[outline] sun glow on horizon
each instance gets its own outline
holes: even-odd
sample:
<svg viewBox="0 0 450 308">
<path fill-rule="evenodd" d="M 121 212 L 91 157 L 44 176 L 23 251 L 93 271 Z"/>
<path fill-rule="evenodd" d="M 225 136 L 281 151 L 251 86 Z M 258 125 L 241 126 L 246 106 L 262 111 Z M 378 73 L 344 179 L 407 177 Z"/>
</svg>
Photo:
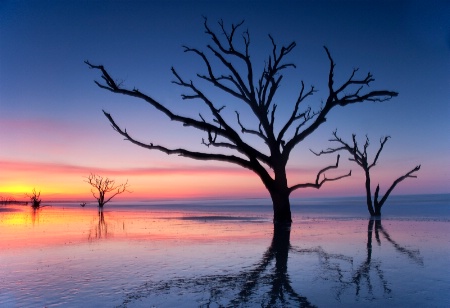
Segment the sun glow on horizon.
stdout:
<svg viewBox="0 0 450 308">
<path fill-rule="evenodd" d="M 156 168 L 102 169 L 93 172 L 113 179 L 119 184 L 128 180 L 131 192 L 116 196 L 113 200 L 146 200 L 209 198 L 271 198 L 258 176 L 247 169 L 219 166 L 210 165 L 188 166 L 179 165 L 164 169 Z M 0 179 L 0 196 L 2 200 L 13 199 L 20 201 L 28 201 L 27 195 L 34 189 L 41 194 L 43 202 L 64 200 L 89 202 L 94 200 L 91 191 L 91 187 L 84 181 L 89 172 L 90 168 L 83 166 L 70 166 L 62 164 L 51 164 L 35 162 L 0 161 L 0 168 L 2 172 Z M 295 190 L 290 197 L 352 196 L 364 195 L 364 175 L 356 168 L 351 177 L 334 182 L 327 183 L 319 190 L 312 188 Z M 423 189 L 421 182 L 430 181 L 433 175 L 431 171 L 425 170 L 416 178 L 403 182 L 395 188 L 395 193 L 403 194 L 414 193 L 444 193 L 448 191 L 445 187 L 436 189 L 442 182 L 432 188 L 436 191 Z M 289 184 L 314 182 L 318 169 L 310 166 L 309 168 L 289 168 Z M 384 168 L 376 172 L 373 177 L 373 185 L 380 184 L 383 193 L 395 179 L 390 168 Z M 343 170 L 348 167 L 342 166 Z M 326 175 L 331 177 L 332 173 Z"/>
<path fill-rule="evenodd" d="M 18 185 L 5 186 L 1 187 L 0 190 L 0 194 L 13 195 L 25 195 L 26 193 L 30 193 L 34 187 L 24 184 L 16 184 Z"/>
</svg>

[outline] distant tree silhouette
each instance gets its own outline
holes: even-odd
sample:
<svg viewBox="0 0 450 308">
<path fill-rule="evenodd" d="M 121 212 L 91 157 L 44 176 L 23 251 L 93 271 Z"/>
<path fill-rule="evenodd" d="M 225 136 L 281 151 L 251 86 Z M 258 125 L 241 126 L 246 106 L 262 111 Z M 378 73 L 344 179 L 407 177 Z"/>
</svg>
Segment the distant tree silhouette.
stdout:
<svg viewBox="0 0 450 308">
<path fill-rule="evenodd" d="M 39 208 L 42 200 L 40 198 L 40 192 L 36 192 L 35 188 L 34 187 L 31 193 L 32 194 L 26 194 L 26 196 L 30 199 L 31 203 L 31 206 L 34 208 Z"/>
<path fill-rule="evenodd" d="M 205 17 L 204 28 L 211 41 L 206 47 L 207 53 L 195 48 L 184 46 L 184 51 L 198 56 L 204 63 L 207 72 L 196 74 L 198 79 L 209 84 L 242 103 L 242 108 L 248 108 L 248 112 L 256 121 L 254 126 L 245 122 L 241 116 L 241 110 L 235 110 L 233 121 L 222 112 L 225 107 L 216 102 L 192 81 L 185 79 L 173 68 L 174 83 L 188 90 L 187 94 L 182 95 L 183 100 L 201 100 L 209 110 L 209 115 L 199 114 L 197 118 L 184 116 L 174 112 L 152 97 L 135 88 L 128 88 L 114 79 L 103 65 L 95 65 L 85 61 L 90 68 L 100 71 L 103 82 L 94 81 L 100 88 L 140 99 L 148 103 L 171 119 L 189 127 L 205 132 L 206 136 L 201 142 L 207 149 L 216 148 L 223 149 L 223 154 L 207 151 L 195 151 L 183 148 L 171 148 L 150 142 L 139 141 L 118 125 L 109 113 L 104 112 L 114 129 L 127 140 L 142 147 L 199 160 L 211 160 L 228 162 L 251 170 L 257 174 L 270 194 L 273 204 L 274 222 L 291 223 L 291 216 L 289 196 L 296 189 L 310 187 L 318 189 L 326 182 L 337 180 L 350 175 L 350 173 L 328 179 L 323 173 L 327 170 L 338 167 L 339 155 L 335 164 L 319 171 L 314 182 L 288 185 L 286 167 L 292 150 L 327 120 L 328 113 L 336 106 L 345 106 L 365 102 L 383 102 L 397 96 L 397 92 L 384 90 L 364 91 L 374 79 L 371 73 L 360 78 L 356 77 L 357 69 L 354 69 L 347 80 L 336 86 L 334 78 L 335 63 L 328 49 L 324 48 L 330 64 L 328 76 L 328 96 L 319 109 L 314 111 L 311 107 L 304 107 L 306 100 L 316 92 L 314 87 L 307 89 L 302 81 L 298 91 L 298 96 L 292 101 L 289 116 L 282 121 L 278 121 L 277 106 L 287 102 L 274 102 L 283 77 L 283 70 L 295 67 L 294 63 L 284 61 L 296 46 L 295 42 L 279 48 L 272 36 L 268 35 L 273 47 L 264 65 L 260 70 L 255 69 L 250 57 L 250 35 L 248 31 L 243 31 L 241 44 L 237 43 L 237 32 L 244 23 L 232 24 L 230 28 L 225 27 L 223 21 L 219 21 L 219 35 L 211 29 Z M 261 141 L 261 146 L 252 146 L 246 136 Z"/>
<path fill-rule="evenodd" d="M 4 204 L 17 203 L 16 199 L 14 197 L 10 196 L 4 197 L 5 196 L 0 196 L 0 204 Z"/>
<path fill-rule="evenodd" d="M 329 148 L 326 150 L 318 153 L 311 151 L 315 154 L 318 155 L 334 153 L 340 151 L 346 151 L 350 153 L 352 157 L 348 159 L 355 162 L 364 170 L 365 176 L 365 180 L 366 200 L 369 213 L 373 216 L 380 216 L 382 207 L 391 193 L 398 183 L 399 183 L 407 178 L 414 178 L 418 177 L 414 173 L 420 170 L 420 164 L 405 174 L 396 179 L 389 188 L 381 199 L 379 199 L 380 184 L 377 185 L 372 201 L 371 184 L 370 169 L 374 167 L 378 161 L 379 156 L 390 136 L 385 137 L 380 139 L 380 146 L 372 162 L 368 162 L 368 156 L 367 149 L 369 146 L 369 139 L 366 135 L 366 141 L 362 149 L 359 148 L 357 143 L 355 134 L 352 135 L 353 144 L 352 145 L 344 141 L 337 135 L 337 131 L 333 131 L 334 138 L 328 141 L 340 143 L 340 146 L 335 148 Z"/>
<path fill-rule="evenodd" d="M 93 174 L 92 173 L 84 180 L 93 187 L 91 190 L 92 194 L 97 201 L 100 209 L 113 198 L 117 195 L 126 192 L 130 192 L 127 190 L 128 186 L 128 180 L 124 184 L 116 185 L 115 180 L 112 180 L 106 177 L 105 178 L 99 175 Z M 106 198 L 106 193 L 113 193 L 109 198 Z"/>
</svg>

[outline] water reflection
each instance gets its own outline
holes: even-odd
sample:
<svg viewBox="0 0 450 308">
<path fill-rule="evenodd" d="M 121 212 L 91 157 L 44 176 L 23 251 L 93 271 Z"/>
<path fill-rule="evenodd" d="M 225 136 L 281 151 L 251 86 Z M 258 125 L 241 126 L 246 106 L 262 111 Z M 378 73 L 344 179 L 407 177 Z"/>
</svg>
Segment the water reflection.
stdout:
<svg viewBox="0 0 450 308">
<path fill-rule="evenodd" d="M 288 271 L 288 264 L 289 254 L 310 254 L 317 255 L 322 262 L 324 270 L 328 272 L 330 277 L 339 272 L 340 268 L 331 265 L 333 260 L 339 260 L 351 263 L 351 258 L 341 255 L 328 253 L 319 247 L 308 249 L 302 249 L 290 246 L 290 226 L 275 225 L 271 243 L 258 262 L 236 274 L 226 275 L 213 275 L 191 278 L 178 278 L 167 281 L 153 282 L 147 282 L 134 292 L 127 295 L 123 303 L 124 308 L 130 302 L 144 297 L 170 293 L 177 294 L 187 291 L 191 294 L 204 294 L 205 290 L 208 290 L 209 297 L 200 301 L 200 306 L 207 307 L 214 305 L 229 307 L 257 305 L 263 307 L 272 307 L 276 306 L 289 307 L 295 306 L 302 307 L 316 307 L 300 291 L 295 289 Z"/>
<path fill-rule="evenodd" d="M 417 264 L 419 265 L 423 265 L 423 258 L 420 254 L 420 250 L 414 250 L 408 249 L 405 247 L 401 245 L 392 239 L 388 232 L 383 227 L 381 223 L 381 220 L 375 220 L 375 234 L 378 244 L 380 245 L 379 233 L 381 233 L 386 240 L 391 244 L 393 245 L 397 252 L 406 256 L 411 260 Z M 373 225 L 373 220 L 369 220 L 369 228 L 372 223 Z"/>
<path fill-rule="evenodd" d="M 38 225 L 40 221 L 40 214 L 42 207 L 31 207 L 31 221 L 33 228 L 37 222 Z"/>
<path fill-rule="evenodd" d="M 259 293 L 258 288 L 262 286 L 269 289 L 261 305 L 268 307 L 272 307 L 278 304 L 289 305 L 294 305 L 302 307 L 315 307 L 309 301 L 292 287 L 288 271 L 288 259 L 289 253 L 292 249 L 290 242 L 290 226 L 282 225 L 275 225 L 271 244 L 263 255 L 262 259 L 256 264 L 255 264 L 251 270 L 242 272 L 231 281 L 230 287 L 234 284 L 241 284 L 240 291 L 234 299 L 230 301 L 230 306 L 236 306 L 247 303 L 251 300 L 253 296 Z M 271 265 L 275 260 L 275 265 L 269 270 L 266 269 Z"/>
<path fill-rule="evenodd" d="M 305 285 L 295 280 L 298 274 L 303 275 L 307 269 L 300 263 L 300 273 L 288 271 L 288 262 L 297 271 L 299 264 L 292 263 L 300 257 L 315 257 L 319 265 L 315 271 L 313 280 L 318 278 L 322 283 L 323 292 L 333 292 L 336 296 L 327 304 L 332 304 L 334 300 L 340 303 L 343 296 L 353 293 L 356 298 L 368 294 L 364 297 L 370 301 L 376 300 L 375 292 L 381 292 L 385 295 L 392 292 L 392 287 L 383 271 L 381 259 L 373 257 L 373 241 L 374 233 L 377 244 L 381 246 L 383 238 L 395 248 L 395 252 L 404 255 L 418 265 L 423 265 L 423 259 L 420 255 L 420 251 L 409 249 L 395 241 L 382 225 L 381 220 L 368 220 L 366 254 L 361 264 L 355 266 L 356 260 L 355 256 L 350 256 L 328 252 L 320 246 L 308 248 L 302 248 L 291 245 L 290 238 L 291 231 L 289 226 L 275 226 L 271 243 L 258 262 L 233 274 L 178 278 L 156 282 L 149 281 L 139 287 L 132 292 L 126 295 L 122 305 L 126 306 L 133 301 L 147 297 L 153 299 L 164 294 L 174 296 L 188 293 L 192 296 L 198 296 L 197 302 L 201 307 L 218 306 L 232 307 L 241 306 L 284 307 L 316 307 L 301 289 L 300 285 Z"/>
<path fill-rule="evenodd" d="M 382 225 L 381 220 L 376 220 L 370 219 L 368 223 L 366 254 L 366 258 L 355 271 L 352 278 L 352 283 L 355 287 L 355 291 L 356 297 L 360 295 L 363 287 L 367 288 L 367 292 L 372 298 L 374 295 L 374 283 L 379 282 L 385 295 L 392 292 L 381 265 L 381 260 L 372 260 L 373 244 L 372 246 L 373 238 L 373 233 L 375 233 L 375 239 L 378 245 L 381 246 L 380 234 L 386 239 L 388 243 L 392 244 L 396 251 L 401 254 L 406 256 L 411 260 L 418 265 L 423 266 L 423 259 L 420 254 L 420 250 L 412 250 L 405 247 L 394 241 L 386 229 Z"/>
<path fill-rule="evenodd" d="M 103 209 L 99 209 L 98 211 L 98 215 L 93 219 L 93 223 L 88 235 L 88 240 L 100 239 L 109 237 L 108 236 L 108 224 L 106 223 L 104 214 Z"/>
</svg>

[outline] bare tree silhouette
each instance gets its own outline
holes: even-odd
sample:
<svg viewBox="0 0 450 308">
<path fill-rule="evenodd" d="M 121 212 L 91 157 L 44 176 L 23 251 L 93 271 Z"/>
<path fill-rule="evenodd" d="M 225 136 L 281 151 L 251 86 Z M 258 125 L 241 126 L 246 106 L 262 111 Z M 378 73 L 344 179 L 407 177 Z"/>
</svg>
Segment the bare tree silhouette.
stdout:
<svg viewBox="0 0 450 308">
<path fill-rule="evenodd" d="M 31 206 L 34 208 L 39 208 L 42 200 L 40 198 L 40 191 L 38 192 L 37 193 L 34 187 L 31 193 L 32 194 L 24 194 L 30 199 L 31 203 Z"/>
<path fill-rule="evenodd" d="M 0 204 L 7 205 L 7 204 L 18 203 L 14 197 L 10 196 L 3 197 L 5 196 L 0 196 Z"/>
<path fill-rule="evenodd" d="M 315 111 L 310 107 L 304 107 L 306 100 L 316 92 L 314 86 L 308 89 L 302 81 L 296 99 L 292 101 L 290 115 L 282 122 L 277 119 L 277 105 L 285 102 L 276 103 L 277 93 L 283 78 L 283 71 L 289 68 L 295 68 L 294 64 L 284 60 L 296 46 L 295 42 L 279 48 L 272 36 L 268 35 L 272 45 L 272 49 L 260 73 L 255 69 L 250 57 L 250 35 L 248 31 L 243 31 L 241 44 L 237 42 L 237 36 L 243 22 L 226 27 L 223 21 L 219 21 L 219 34 L 211 29 L 205 17 L 204 25 L 205 31 L 211 42 L 206 48 L 206 53 L 199 49 L 185 46 L 183 51 L 197 55 L 204 62 L 206 73 L 197 73 L 198 79 L 207 83 L 241 102 L 242 108 L 248 108 L 248 113 L 257 121 L 254 127 L 241 120 L 241 110 L 234 110 L 235 119 L 231 120 L 222 112 L 225 106 L 220 106 L 192 81 L 185 79 L 172 67 L 172 72 L 175 78 L 175 84 L 187 89 L 189 93 L 181 95 L 183 100 L 201 100 L 209 110 L 209 115 L 199 114 L 197 118 L 184 116 L 174 112 L 152 97 L 135 88 L 128 88 L 114 79 L 103 65 L 95 65 L 85 61 L 90 68 L 100 71 L 103 82 L 94 81 L 100 88 L 113 92 L 140 99 L 148 103 L 172 120 L 206 133 L 206 137 L 201 142 L 208 148 L 223 149 L 223 154 L 207 151 L 196 151 L 183 148 L 172 148 L 149 142 L 139 141 L 118 125 L 110 114 L 104 111 L 113 128 L 127 140 L 146 149 L 155 150 L 199 160 L 211 160 L 228 162 L 251 170 L 257 174 L 270 194 L 273 204 L 274 222 L 292 222 L 289 197 L 294 190 L 307 187 L 320 188 L 325 182 L 337 180 L 350 175 L 350 173 L 328 179 L 323 173 L 330 168 L 337 168 L 339 161 L 339 155 L 335 164 L 319 171 L 314 182 L 288 185 L 286 167 L 292 150 L 326 121 L 329 113 L 334 107 L 343 106 L 365 102 L 383 102 L 397 96 L 398 92 L 383 90 L 365 91 L 374 80 L 372 73 L 360 78 L 356 77 L 358 69 L 354 69 L 346 81 L 336 86 L 334 77 L 335 63 L 328 49 L 324 48 L 329 61 L 328 86 L 328 96 L 319 109 Z M 261 141 L 261 146 L 251 146 L 248 138 Z M 262 151 L 262 146 L 267 147 Z"/>
<path fill-rule="evenodd" d="M 113 198 L 117 195 L 126 192 L 130 192 L 127 190 L 128 186 L 128 181 L 122 184 L 116 185 L 115 180 L 112 180 L 106 177 L 105 178 L 99 175 L 93 174 L 92 173 L 86 178 L 85 182 L 89 183 L 92 187 L 91 192 L 95 199 L 97 199 L 99 208 L 101 208 Z M 112 193 L 109 198 L 105 198 L 107 193 Z"/>
<path fill-rule="evenodd" d="M 377 185 L 372 201 L 371 184 L 370 169 L 374 167 L 378 161 L 379 156 L 390 136 L 385 137 L 380 139 L 380 146 L 372 162 L 368 162 L 368 156 L 367 149 L 369 145 L 369 139 L 366 135 L 366 141 L 362 149 L 359 148 L 357 143 L 355 134 L 352 135 L 353 145 L 351 145 L 343 140 L 337 135 L 337 130 L 332 133 L 334 137 L 328 141 L 340 143 L 340 146 L 335 148 L 329 148 L 318 153 L 312 151 L 315 155 L 319 156 L 323 154 L 328 154 L 340 151 L 348 151 L 352 156 L 349 160 L 356 162 L 364 171 L 365 175 L 365 179 L 366 201 L 369 213 L 373 216 L 380 216 L 382 207 L 393 190 L 400 182 L 408 178 L 414 178 L 418 177 L 414 173 L 420 170 L 420 164 L 405 174 L 396 179 L 389 188 L 381 199 L 379 199 L 380 184 Z"/>
</svg>

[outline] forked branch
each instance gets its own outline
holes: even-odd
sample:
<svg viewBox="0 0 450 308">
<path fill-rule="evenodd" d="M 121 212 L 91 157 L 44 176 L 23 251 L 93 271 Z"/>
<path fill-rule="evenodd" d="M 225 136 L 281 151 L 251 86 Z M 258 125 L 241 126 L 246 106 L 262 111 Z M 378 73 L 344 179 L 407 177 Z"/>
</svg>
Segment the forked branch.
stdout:
<svg viewBox="0 0 450 308">
<path fill-rule="evenodd" d="M 378 184 L 376 188 L 374 196 L 374 200 L 375 206 L 381 208 L 393 190 L 396 186 L 398 184 L 404 180 L 408 178 L 416 178 L 418 177 L 414 173 L 419 171 L 421 167 L 421 165 L 417 165 L 417 166 L 405 174 L 405 175 L 401 176 L 395 180 L 389 188 L 384 195 L 381 200 L 378 200 L 379 195 L 380 185 Z"/>
<path fill-rule="evenodd" d="M 346 174 L 339 176 L 331 178 L 327 178 L 325 174 L 325 172 L 331 169 L 337 169 L 339 165 L 340 155 L 338 155 L 337 158 L 336 164 L 324 168 L 319 171 L 316 177 L 316 179 L 314 183 L 304 183 L 295 185 L 289 188 L 291 192 L 297 189 L 302 188 L 309 188 L 307 187 L 319 189 L 325 182 L 336 181 L 343 178 L 351 176 L 351 169 L 348 174 Z"/>
<path fill-rule="evenodd" d="M 176 149 L 169 149 L 169 148 L 151 143 L 144 143 L 137 140 L 130 136 L 126 130 L 122 130 L 115 122 L 109 113 L 103 111 L 105 115 L 111 123 L 112 127 L 128 141 L 141 147 L 153 150 L 157 150 L 165 153 L 169 155 L 177 155 L 187 157 L 192 159 L 201 160 L 212 160 L 223 161 L 233 163 L 241 166 L 248 169 L 253 170 L 253 168 L 249 162 L 239 157 L 232 155 L 216 154 L 197 152 L 191 151 L 184 149 L 180 148 Z"/>
<path fill-rule="evenodd" d="M 371 73 L 368 73 L 366 77 L 362 78 L 357 78 L 356 75 L 357 69 L 354 69 L 347 81 L 338 87 L 335 87 L 334 82 L 334 77 L 335 63 L 327 47 L 324 48 L 330 63 L 330 67 L 328 77 L 328 97 L 323 108 L 318 113 L 311 125 L 303 130 L 298 132 L 286 143 L 284 155 L 289 155 L 290 151 L 300 142 L 302 141 L 319 127 L 323 123 L 326 121 L 326 117 L 331 109 L 337 106 L 344 106 L 368 101 L 375 102 L 384 102 L 398 95 L 396 91 L 379 90 L 361 93 L 364 88 L 368 88 L 374 79 Z M 356 90 L 354 86 L 357 86 Z"/>
</svg>

